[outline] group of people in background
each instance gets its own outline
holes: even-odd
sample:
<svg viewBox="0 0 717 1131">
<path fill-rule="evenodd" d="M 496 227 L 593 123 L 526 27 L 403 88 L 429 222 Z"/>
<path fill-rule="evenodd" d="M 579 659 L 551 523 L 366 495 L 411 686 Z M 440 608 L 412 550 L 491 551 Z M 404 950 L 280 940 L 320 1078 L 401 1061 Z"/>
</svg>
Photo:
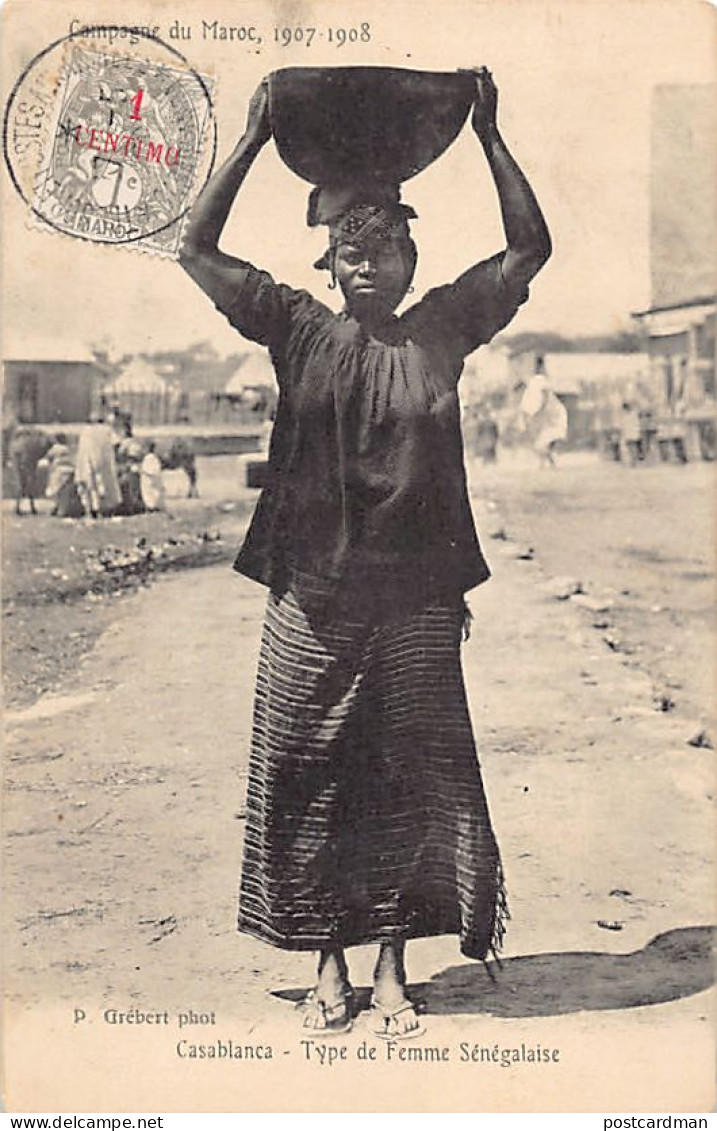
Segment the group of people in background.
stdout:
<svg viewBox="0 0 717 1131">
<path fill-rule="evenodd" d="M 650 414 L 641 409 L 635 401 L 626 400 L 622 403 L 618 430 L 613 439 L 616 458 L 623 460 L 632 468 L 647 459 L 650 449 L 655 445 L 660 461 L 686 464 L 688 460 L 686 441 L 686 426 L 682 404 L 678 403 L 671 414 L 662 416 L 653 423 Z"/>
<path fill-rule="evenodd" d="M 687 464 L 688 460 L 687 425 L 684 403 L 680 400 L 661 413 L 655 414 L 634 398 L 620 400 L 612 411 L 612 425 L 595 432 L 602 453 L 632 468 L 655 459 L 665 463 Z M 522 393 L 516 408 L 503 415 L 503 441 L 514 445 L 519 437 L 536 455 L 539 467 L 556 467 L 558 455 L 568 439 L 569 424 L 567 408 L 552 386 L 543 358 L 538 355 L 532 375 L 513 391 Z M 487 402 L 468 405 L 464 411 L 463 426 L 466 450 L 470 456 L 486 464 L 495 463 L 501 431 L 498 419 Z M 714 459 L 715 441 L 708 436 L 701 438 L 703 458 Z"/>
<path fill-rule="evenodd" d="M 106 422 L 99 414 L 93 415 L 80 433 L 74 458 L 65 433 L 57 433 L 43 460 L 48 472 L 46 496 L 53 500 L 53 516 L 66 517 L 128 515 L 164 509 L 165 502 L 162 468 L 153 440 L 144 445 L 133 435 L 131 419 L 126 413 L 109 413 Z"/>
<path fill-rule="evenodd" d="M 568 435 L 568 415 L 565 406 L 553 390 L 545 370 L 544 358 L 537 357 L 534 372 L 525 385 L 517 415 L 517 428 L 528 440 L 536 456 L 540 467 L 556 466 L 556 453 Z M 467 450 L 471 456 L 482 460 L 484 464 L 496 463 L 500 429 L 496 417 L 486 404 L 469 406 L 464 413 L 464 430 Z"/>
</svg>

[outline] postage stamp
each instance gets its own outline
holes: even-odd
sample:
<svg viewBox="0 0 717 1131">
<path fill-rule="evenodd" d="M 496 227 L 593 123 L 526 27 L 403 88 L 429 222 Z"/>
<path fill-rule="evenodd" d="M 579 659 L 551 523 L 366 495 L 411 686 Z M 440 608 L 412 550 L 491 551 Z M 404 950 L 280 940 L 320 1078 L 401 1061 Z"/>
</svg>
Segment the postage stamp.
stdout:
<svg viewBox="0 0 717 1131">
<path fill-rule="evenodd" d="M 35 147 L 18 146 L 18 119 L 28 120 L 28 100 L 23 89 L 33 68 L 28 69 L 10 99 L 5 126 L 6 157 L 16 186 L 40 225 L 83 239 L 110 244 L 132 244 L 174 258 L 180 247 L 184 217 L 213 160 L 211 137 L 213 78 L 161 60 L 113 54 L 66 42 L 65 62 L 50 99 L 34 111 L 38 125 Z M 35 164 L 28 179 L 28 162 Z"/>
</svg>

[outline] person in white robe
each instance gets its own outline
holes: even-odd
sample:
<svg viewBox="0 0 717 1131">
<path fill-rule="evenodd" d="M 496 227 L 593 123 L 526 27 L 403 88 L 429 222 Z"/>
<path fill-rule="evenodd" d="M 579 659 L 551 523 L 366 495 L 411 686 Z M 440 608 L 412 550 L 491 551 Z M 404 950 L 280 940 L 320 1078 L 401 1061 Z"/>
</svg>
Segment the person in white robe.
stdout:
<svg viewBox="0 0 717 1131">
<path fill-rule="evenodd" d="M 161 461 L 156 453 L 155 442 L 149 442 L 148 450 L 141 463 L 140 476 L 141 493 L 143 502 L 147 510 L 152 511 L 164 510 L 165 504 L 165 490 L 163 481 Z"/>
</svg>

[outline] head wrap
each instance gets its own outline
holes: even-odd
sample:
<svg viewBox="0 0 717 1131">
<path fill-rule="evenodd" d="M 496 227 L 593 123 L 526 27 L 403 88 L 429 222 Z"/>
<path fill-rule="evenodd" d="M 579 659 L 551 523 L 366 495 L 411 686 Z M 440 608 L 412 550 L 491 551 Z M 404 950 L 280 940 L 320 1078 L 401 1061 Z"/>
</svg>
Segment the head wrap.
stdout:
<svg viewBox="0 0 717 1131">
<path fill-rule="evenodd" d="M 313 265 L 318 269 L 330 269 L 333 250 L 341 243 L 348 242 L 360 246 L 387 238 L 398 226 L 403 227 L 408 235 L 407 221 L 417 216 L 413 208 L 400 202 L 400 187 L 396 185 L 386 185 L 376 182 L 347 186 L 322 186 L 314 189 L 310 195 L 306 222 L 312 227 L 322 224 L 329 226 L 329 247 Z"/>
</svg>

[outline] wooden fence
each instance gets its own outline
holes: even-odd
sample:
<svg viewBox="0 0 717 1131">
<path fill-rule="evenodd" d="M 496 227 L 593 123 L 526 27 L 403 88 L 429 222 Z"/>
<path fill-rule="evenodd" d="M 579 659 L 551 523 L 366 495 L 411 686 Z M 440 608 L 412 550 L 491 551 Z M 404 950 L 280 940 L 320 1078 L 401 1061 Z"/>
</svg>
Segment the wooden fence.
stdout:
<svg viewBox="0 0 717 1131">
<path fill-rule="evenodd" d="M 262 390 L 249 390 L 242 394 L 229 394 L 222 392 L 201 391 L 187 393 L 168 390 L 161 392 L 110 392 L 99 395 L 95 408 L 106 412 L 114 406 L 130 414 L 134 426 L 151 426 L 180 424 L 219 425 L 251 425 L 261 423 L 272 416 L 276 398 L 272 389 Z"/>
</svg>

